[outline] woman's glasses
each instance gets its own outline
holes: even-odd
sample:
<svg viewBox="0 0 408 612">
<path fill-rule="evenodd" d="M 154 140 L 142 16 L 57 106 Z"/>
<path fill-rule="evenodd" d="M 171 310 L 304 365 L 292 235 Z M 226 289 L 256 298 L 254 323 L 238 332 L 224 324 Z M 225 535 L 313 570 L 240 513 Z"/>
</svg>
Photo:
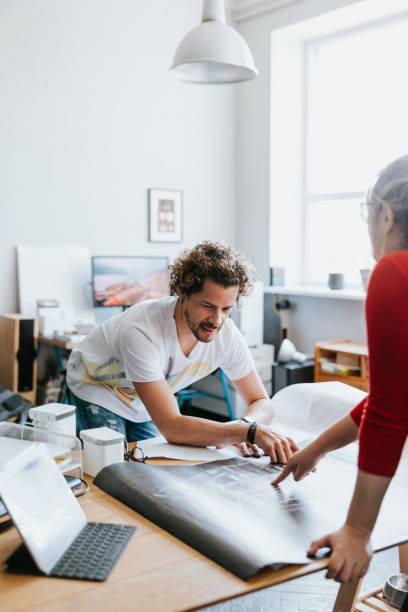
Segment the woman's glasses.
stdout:
<svg viewBox="0 0 408 612">
<path fill-rule="evenodd" d="M 363 202 L 361 203 L 360 204 L 360 216 L 363 222 L 367 223 L 369 215 L 369 208 L 374 203 L 370 202 Z"/>
</svg>

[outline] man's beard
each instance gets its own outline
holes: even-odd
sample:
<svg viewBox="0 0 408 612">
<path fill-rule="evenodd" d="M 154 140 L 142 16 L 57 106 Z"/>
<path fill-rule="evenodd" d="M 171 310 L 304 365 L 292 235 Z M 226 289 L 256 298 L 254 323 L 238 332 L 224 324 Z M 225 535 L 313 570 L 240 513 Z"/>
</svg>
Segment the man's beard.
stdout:
<svg viewBox="0 0 408 612">
<path fill-rule="evenodd" d="M 215 337 L 216 333 L 210 338 L 203 337 L 200 333 L 200 327 L 204 322 L 198 324 L 194 324 L 190 317 L 186 308 L 183 313 L 188 326 L 190 330 L 198 341 L 203 342 L 211 342 Z M 212 325 L 211 323 L 205 322 L 205 326 L 210 329 L 216 330 L 218 333 L 222 326 L 222 324 L 218 327 Z M 204 331 L 201 333 L 204 334 Z"/>
</svg>

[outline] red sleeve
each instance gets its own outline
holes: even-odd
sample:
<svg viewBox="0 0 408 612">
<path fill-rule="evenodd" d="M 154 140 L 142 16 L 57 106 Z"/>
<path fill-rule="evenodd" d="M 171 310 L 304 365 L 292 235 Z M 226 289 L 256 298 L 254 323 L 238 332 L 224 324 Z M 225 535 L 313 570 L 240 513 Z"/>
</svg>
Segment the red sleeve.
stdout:
<svg viewBox="0 0 408 612">
<path fill-rule="evenodd" d="M 363 415 L 363 411 L 367 404 L 367 398 L 365 398 L 351 410 L 350 415 L 353 420 L 357 426 L 360 426 L 361 420 Z"/>
<path fill-rule="evenodd" d="M 358 405 L 353 411 L 352 417 L 357 421 L 359 412 L 361 416 L 359 438 L 360 444 L 358 466 L 362 471 L 384 476 L 392 477 L 398 465 L 403 447 L 408 433 L 408 276 L 386 256 L 377 264 L 370 281 L 366 304 L 366 314 L 369 356 L 370 392 L 365 406 Z"/>
</svg>

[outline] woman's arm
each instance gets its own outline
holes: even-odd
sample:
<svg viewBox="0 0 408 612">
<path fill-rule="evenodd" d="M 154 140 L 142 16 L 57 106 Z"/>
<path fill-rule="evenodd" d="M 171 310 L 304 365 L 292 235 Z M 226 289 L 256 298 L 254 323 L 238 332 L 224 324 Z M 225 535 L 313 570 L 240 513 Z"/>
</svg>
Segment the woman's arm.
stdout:
<svg viewBox="0 0 408 612">
<path fill-rule="evenodd" d="M 408 430 L 408 251 L 390 254 L 380 260 L 371 277 L 366 304 L 366 313 L 369 359 L 370 393 L 366 401 L 360 425 L 359 441 L 360 445 L 358 467 L 362 471 L 387 477 L 392 477 L 398 465 Z M 404 275 L 397 263 L 405 265 Z"/>
<path fill-rule="evenodd" d="M 366 573 L 372 553 L 370 539 L 386 490 L 397 467 L 408 430 L 408 315 L 408 252 L 381 259 L 371 278 L 366 305 L 366 313 L 369 351 L 370 393 L 362 408 L 359 436 L 359 472 L 352 500 L 345 525 L 340 530 L 312 543 L 309 553 L 314 554 L 320 547 L 330 546 L 332 550 L 327 577 L 342 581 L 352 580 L 362 576 Z"/>
<path fill-rule="evenodd" d="M 302 450 L 298 451 L 291 457 L 279 476 L 270 484 L 277 485 L 285 479 L 292 473 L 295 480 L 299 480 L 314 470 L 317 463 L 326 453 L 344 446 L 357 439 L 358 433 L 358 427 L 349 414 L 347 416 L 324 432 L 314 441 Z"/>
</svg>

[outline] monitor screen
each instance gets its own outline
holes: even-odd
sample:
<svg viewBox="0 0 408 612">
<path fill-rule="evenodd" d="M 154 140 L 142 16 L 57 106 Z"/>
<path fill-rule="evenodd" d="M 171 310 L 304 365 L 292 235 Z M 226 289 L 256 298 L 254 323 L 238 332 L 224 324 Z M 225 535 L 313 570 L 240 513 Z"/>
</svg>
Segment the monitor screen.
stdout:
<svg viewBox="0 0 408 612">
<path fill-rule="evenodd" d="M 127 307 L 147 299 L 163 297 L 169 295 L 169 282 L 168 269 L 169 261 L 167 257 L 117 256 L 94 256 L 92 261 L 93 298 L 95 306 L 111 307 L 116 306 Z"/>
</svg>

